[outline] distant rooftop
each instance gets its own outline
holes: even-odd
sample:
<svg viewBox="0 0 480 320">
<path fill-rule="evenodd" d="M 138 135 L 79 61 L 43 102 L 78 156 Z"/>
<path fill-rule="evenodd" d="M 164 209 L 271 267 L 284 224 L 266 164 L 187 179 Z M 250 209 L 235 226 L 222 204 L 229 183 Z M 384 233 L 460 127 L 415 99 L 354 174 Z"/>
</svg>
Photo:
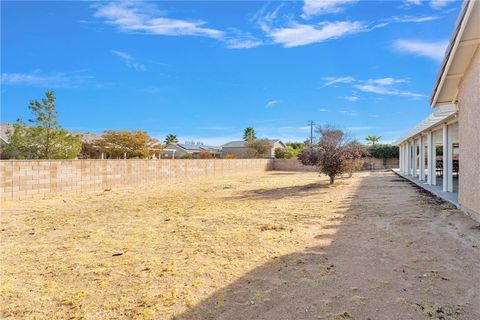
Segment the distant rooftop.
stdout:
<svg viewBox="0 0 480 320">
<path fill-rule="evenodd" d="M 222 148 L 215 146 L 204 145 L 196 144 L 189 144 L 179 143 L 175 143 L 171 145 L 175 145 L 187 151 L 208 151 L 215 152 L 213 151 L 218 151 Z"/>
<path fill-rule="evenodd" d="M 91 142 L 94 140 L 100 139 L 101 138 L 103 134 L 101 133 L 81 132 L 79 131 L 67 130 L 70 134 L 75 135 L 79 135 L 83 136 L 81 138 L 83 142 Z M 9 123 L 1 122 L 0 125 L 0 138 L 6 143 L 10 142 L 8 140 L 7 131 L 12 131 L 12 133 L 14 129 L 13 127 L 13 123 Z"/>
<path fill-rule="evenodd" d="M 243 140 L 238 140 L 240 141 L 231 141 L 221 146 L 224 147 L 237 148 L 241 148 L 245 147 L 247 142 Z M 280 141 L 279 139 L 265 139 L 267 140 L 273 144 Z"/>
</svg>

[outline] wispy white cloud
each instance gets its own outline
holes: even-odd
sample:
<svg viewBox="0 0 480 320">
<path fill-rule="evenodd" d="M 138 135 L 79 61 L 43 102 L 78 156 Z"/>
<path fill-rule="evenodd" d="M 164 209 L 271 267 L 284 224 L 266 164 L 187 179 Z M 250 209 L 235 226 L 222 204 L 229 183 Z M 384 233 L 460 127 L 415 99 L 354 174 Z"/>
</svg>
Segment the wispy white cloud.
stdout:
<svg viewBox="0 0 480 320">
<path fill-rule="evenodd" d="M 445 50 L 449 42 L 446 40 L 436 42 L 432 42 L 417 40 L 397 39 L 393 44 L 394 49 L 400 52 L 406 53 L 410 53 L 422 56 L 439 61 L 441 61 L 444 55 Z"/>
<path fill-rule="evenodd" d="M 324 21 L 320 23 L 300 23 L 294 19 L 292 15 L 280 15 L 280 10 L 284 7 L 281 5 L 276 7 L 273 11 L 266 12 L 265 6 L 255 14 L 252 21 L 258 24 L 260 28 L 271 41 L 275 44 L 282 45 L 287 48 L 313 44 L 327 41 L 362 32 L 369 32 L 379 28 L 382 28 L 394 23 L 421 23 L 435 20 L 441 17 L 432 15 L 426 16 L 413 16 L 409 15 L 395 16 L 377 21 L 364 22 L 358 21 Z M 357 2 L 357 0 L 305 0 L 304 4 L 302 18 L 309 18 L 318 14 L 341 12 L 346 4 Z M 256 42 L 252 42 L 252 47 L 261 44 Z M 267 44 L 267 42 L 263 42 L 262 44 Z"/>
<path fill-rule="evenodd" d="M 366 82 L 370 84 L 385 85 L 383 86 L 391 85 L 399 83 L 404 83 L 407 81 L 404 79 L 397 79 L 390 77 L 381 78 L 375 79 L 369 79 L 365 81 L 356 79 L 354 77 L 350 76 L 345 76 L 343 77 L 325 77 L 323 78 L 324 82 L 324 86 L 330 86 L 336 84 L 342 83 L 343 84 L 347 84 L 357 82 Z"/>
<path fill-rule="evenodd" d="M 61 72 L 50 74 L 43 74 L 38 70 L 30 73 L 1 73 L 1 83 L 4 85 L 18 85 L 39 87 L 58 88 L 76 88 L 91 82 L 95 77 L 87 74 L 83 71 L 67 72 Z"/>
<path fill-rule="evenodd" d="M 340 12 L 344 10 L 346 5 L 354 3 L 359 0 L 304 0 L 302 18 L 307 19 L 320 14 L 336 13 Z"/>
<path fill-rule="evenodd" d="M 345 97 L 346 100 L 354 102 L 354 101 L 358 101 L 360 98 L 356 95 L 353 95 Z"/>
<path fill-rule="evenodd" d="M 259 40 L 253 39 L 232 38 L 228 38 L 230 39 L 225 39 L 226 46 L 231 49 L 245 49 L 257 47 L 263 45 L 263 42 Z"/>
<path fill-rule="evenodd" d="M 112 50 L 111 49 L 111 53 L 115 55 L 121 59 L 127 67 L 138 71 L 145 71 L 146 69 L 145 65 L 137 62 L 136 61 L 132 56 L 127 53 L 122 51 Z"/>
<path fill-rule="evenodd" d="M 357 116 L 357 112 L 354 110 L 345 109 L 343 110 L 338 111 L 346 116 L 352 117 Z"/>
<path fill-rule="evenodd" d="M 441 9 L 449 5 L 449 4 L 459 0 L 430 0 L 429 3 L 431 8 L 436 9 L 436 10 Z M 405 0 L 404 2 L 406 6 L 407 7 L 415 5 L 415 6 L 419 6 L 423 4 L 429 2 L 425 0 Z"/>
<path fill-rule="evenodd" d="M 434 21 L 440 19 L 440 17 L 435 15 L 423 16 L 415 16 L 406 15 L 402 16 L 395 16 L 391 18 L 391 22 L 404 23 L 420 23 Z"/>
<path fill-rule="evenodd" d="M 405 0 L 405 3 L 408 5 L 420 5 L 422 4 L 422 0 Z"/>
<path fill-rule="evenodd" d="M 367 80 L 368 83 L 378 85 L 387 86 L 399 83 L 404 83 L 407 81 L 404 79 L 397 79 L 389 77 L 385 77 L 387 78 L 371 79 Z"/>
<path fill-rule="evenodd" d="M 104 4 L 94 5 L 95 10 L 94 17 L 101 19 L 107 24 L 114 26 L 122 32 L 135 33 L 141 33 L 164 36 L 198 36 L 216 39 L 224 43 L 227 48 L 234 49 L 243 49 L 257 47 L 263 44 L 263 42 L 246 33 L 240 32 L 226 32 L 219 29 L 206 27 L 207 22 L 200 20 L 194 20 L 170 18 L 154 4 L 148 3 L 141 1 L 128 1 L 124 2 L 112 2 Z"/>
<path fill-rule="evenodd" d="M 424 98 L 425 95 L 413 92 L 398 89 L 394 86 L 408 82 L 406 79 L 398 79 L 390 77 L 372 79 L 364 80 L 355 79 L 354 77 L 349 76 L 347 77 L 327 77 L 323 78 L 325 87 L 340 83 L 345 84 L 352 84 L 353 88 L 363 92 L 369 93 L 373 93 L 381 95 L 392 95 L 409 97 L 414 98 Z M 355 101 L 359 99 L 359 97 L 356 93 L 352 95 L 344 98 L 350 101 Z"/>
<path fill-rule="evenodd" d="M 441 9 L 448 5 L 449 4 L 457 0 L 431 0 L 430 2 L 430 6 L 434 9 Z"/>
<path fill-rule="evenodd" d="M 324 86 L 329 86 L 340 83 L 351 83 L 356 81 L 357 80 L 353 77 L 349 76 L 344 76 L 346 77 L 325 77 L 323 78 L 324 82 Z"/>
<path fill-rule="evenodd" d="M 96 5 L 95 17 L 104 19 L 106 23 L 117 27 L 120 31 L 127 32 L 134 32 L 158 35 L 171 36 L 201 36 L 220 39 L 224 36 L 224 32 L 220 30 L 205 27 L 206 21 L 193 20 L 175 19 L 166 17 L 154 5 L 139 1 L 128 1 L 126 2 L 111 2 L 106 4 Z"/>
<path fill-rule="evenodd" d="M 328 112 L 329 110 L 325 108 L 322 108 L 317 111 L 321 112 Z"/>
<path fill-rule="evenodd" d="M 361 91 L 369 93 L 373 93 L 383 95 L 389 95 L 402 96 L 414 98 L 422 98 L 426 97 L 425 95 L 408 91 L 403 91 L 398 89 L 383 85 L 379 85 L 375 84 L 371 83 L 373 84 L 360 84 L 354 85 L 354 89 L 355 88 Z"/>
<path fill-rule="evenodd" d="M 271 100 L 267 102 L 265 106 L 266 108 L 270 108 L 280 103 L 282 101 L 276 100 Z"/>
<path fill-rule="evenodd" d="M 287 48 L 311 44 L 339 38 L 343 36 L 360 32 L 365 31 L 366 27 L 361 22 L 355 21 L 338 21 L 336 22 L 325 22 L 317 25 L 313 25 L 294 23 L 287 27 L 267 29 L 267 34 L 275 43 L 280 44 Z"/>
</svg>

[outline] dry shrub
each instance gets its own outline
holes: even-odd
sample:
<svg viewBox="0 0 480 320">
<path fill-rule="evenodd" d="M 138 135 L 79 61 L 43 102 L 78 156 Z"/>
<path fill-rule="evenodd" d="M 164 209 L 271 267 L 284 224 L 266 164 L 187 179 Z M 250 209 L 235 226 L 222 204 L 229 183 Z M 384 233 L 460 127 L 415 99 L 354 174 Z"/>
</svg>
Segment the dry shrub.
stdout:
<svg viewBox="0 0 480 320">
<path fill-rule="evenodd" d="M 214 158 L 213 154 L 207 151 L 200 151 L 198 156 L 200 160 L 201 159 L 210 159 Z"/>
<path fill-rule="evenodd" d="M 303 149 L 299 156 L 299 159 L 303 165 L 313 165 L 318 167 L 320 172 L 330 177 L 330 184 L 334 183 L 335 177 L 346 172 L 353 173 L 354 165 L 355 160 L 360 159 L 363 154 L 361 146 L 356 140 L 350 140 L 348 136 L 340 129 L 329 126 L 324 127 L 318 127 L 317 130 L 320 136 L 317 143 Z"/>
</svg>

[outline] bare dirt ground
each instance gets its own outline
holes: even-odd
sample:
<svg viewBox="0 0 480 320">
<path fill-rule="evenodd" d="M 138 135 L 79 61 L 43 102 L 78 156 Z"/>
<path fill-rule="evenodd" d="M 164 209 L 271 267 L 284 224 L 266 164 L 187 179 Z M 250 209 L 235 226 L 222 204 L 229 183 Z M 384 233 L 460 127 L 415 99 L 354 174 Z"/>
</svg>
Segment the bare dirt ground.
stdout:
<svg viewBox="0 0 480 320">
<path fill-rule="evenodd" d="M 341 179 L 333 186 L 329 186 L 326 179 L 314 173 L 271 172 L 252 176 L 209 179 L 162 187 L 119 190 L 1 203 L 0 302 L 1 318 L 63 319 L 295 319 L 480 319 L 480 227 L 457 210 L 425 193 L 389 172 L 357 174 L 353 179 Z"/>
</svg>

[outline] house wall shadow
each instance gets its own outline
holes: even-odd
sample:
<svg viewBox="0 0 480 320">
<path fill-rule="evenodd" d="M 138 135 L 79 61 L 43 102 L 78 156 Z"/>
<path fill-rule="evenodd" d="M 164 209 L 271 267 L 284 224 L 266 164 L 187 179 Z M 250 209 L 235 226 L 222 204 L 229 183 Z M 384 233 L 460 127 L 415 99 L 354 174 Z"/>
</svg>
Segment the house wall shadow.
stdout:
<svg viewBox="0 0 480 320">
<path fill-rule="evenodd" d="M 274 258 L 244 275 L 234 282 L 219 290 L 177 318 L 182 319 L 331 319 L 350 319 L 351 311 L 363 303 L 362 298 L 357 301 L 353 297 L 362 295 L 351 290 L 355 287 L 371 287 L 371 279 L 363 279 L 360 268 L 356 277 L 349 268 L 359 260 L 370 258 L 368 254 L 361 254 L 369 248 L 363 241 L 377 241 L 361 234 L 369 230 L 359 230 L 358 225 L 364 218 L 365 199 L 357 193 L 363 187 L 374 189 L 379 182 L 385 184 L 384 178 L 373 175 L 364 178 L 354 193 L 347 197 L 347 201 L 338 207 L 344 207 L 344 217 L 333 217 L 327 220 L 327 225 L 319 226 L 319 232 L 313 237 L 317 244 L 298 252 Z M 242 196 L 248 198 L 261 199 L 265 198 L 272 199 L 280 198 L 285 195 L 299 197 L 321 190 L 325 185 L 315 183 L 299 186 L 265 190 L 255 190 Z M 408 183 L 393 181 L 393 175 L 382 188 L 390 188 L 402 185 L 408 187 Z M 386 295 L 386 299 L 395 299 L 395 294 Z M 344 296 L 344 292 L 350 292 L 350 296 Z M 338 277 L 339 272 L 346 276 Z"/>
<path fill-rule="evenodd" d="M 277 320 L 308 319 L 416 319 L 432 318 L 447 319 L 480 319 L 480 310 L 475 309 L 480 296 L 477 276 L 473 272 L 480 261 L 474 244 L 480 240 L 478 233 L 471 233 L 473 222 L 454 209 L 439 202 L 432 195 L 420 193 L 406 181 L 399 179 L 392 173 L 370 173 L 363 177 L 355 190 L 346 196 L 344 202 L 335 207 L 337 215 L 324 219 L 312 236 L 311 245 L 300 251 L 277 257 L 250 271 L 228 285 L 218 290 L 176 318 L 183 319 L 269 319 Z M 281 195 L 300 196 L 321 190 L 325 187 L 315 184 L 268 190 L 264 192 L 254 191 L 243 196 L 274 199 Z M 452 264 L 452 255 L 464 248 L 462 243 L 469 243 L 469 251 L 463 251 L 461 261 Z M 459 242 L 448 237 L 456 230 L 461 233 Z M 411 206 L 401 206 L 408 202 Z"/>
<path fill-rule="evenodd" d="M 329 188 L 327 184 L 320 182 L 312 183 L 301 185 L 283 187 L 279 187 L 267 189 L 266 188 L 250 190 L 240 195 L 227 198 L 227 199 L 238 200 L 270 200 L 281 199 L 287 197 L 304 197 L 319 191 L 321 189 Z"/>
</svg>

